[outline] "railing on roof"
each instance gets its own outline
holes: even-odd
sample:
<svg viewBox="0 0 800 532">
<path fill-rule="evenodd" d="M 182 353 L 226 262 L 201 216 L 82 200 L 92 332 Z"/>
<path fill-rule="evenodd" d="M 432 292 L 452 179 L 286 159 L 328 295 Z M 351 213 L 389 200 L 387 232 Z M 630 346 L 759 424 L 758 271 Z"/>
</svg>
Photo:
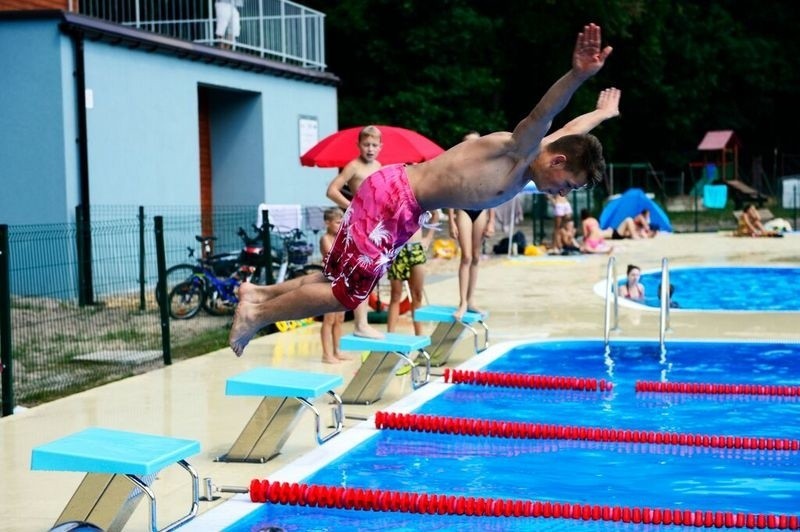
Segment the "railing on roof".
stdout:
<svg viewBox="0 0 800 532">
<path fill-rule="evenodd" d="M 179 39 L 226 48 L 245 53 L 317 70 L 325 70 L 324 23 L 324 14 L 287 0 L 243 0 L 243 6 L 239 8 L 241 31 L 238 39 L 215 37 L 214 0 L 173 0 L 166 2 L 162 0 L 69 0 L 69 10 L 111 22 Z"/>
</svg>

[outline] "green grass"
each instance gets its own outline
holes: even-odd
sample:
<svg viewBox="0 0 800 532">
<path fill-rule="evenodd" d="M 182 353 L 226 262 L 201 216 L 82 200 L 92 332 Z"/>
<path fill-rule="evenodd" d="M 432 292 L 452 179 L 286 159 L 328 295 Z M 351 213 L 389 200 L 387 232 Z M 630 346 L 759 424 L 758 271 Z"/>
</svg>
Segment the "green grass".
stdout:
<svg viewBox="0 0 800 532">
<path fill-rule="evenodd" d="M 153 336 L 136 329 L 123 329 L 121 330 L 109 331 L 100 336 L 100 339 L 106 341 L 112 341 L 117 340 L 137 342 L 141 343 L 145 340 Z"/>
<path fill-rule="evenodd" d="M 201 355 L 224 348 L 228 345 L 228 337 L 229 331 L 228 327 L 217 327 L 215 328 L 203 331 L 192 337 L 191 340 L 179 345 L 172 345 L 172 355 L 174 359 L 186 359 Z"/>
<path fill-rule="evenodd" d="M 11 309 L 22 310 L 42 310 L 44 307 L 40 304 L 35 304 L 28 299 L 24 298 L 14 297 L 12 295 L 11 302 Z"/>
</svg>

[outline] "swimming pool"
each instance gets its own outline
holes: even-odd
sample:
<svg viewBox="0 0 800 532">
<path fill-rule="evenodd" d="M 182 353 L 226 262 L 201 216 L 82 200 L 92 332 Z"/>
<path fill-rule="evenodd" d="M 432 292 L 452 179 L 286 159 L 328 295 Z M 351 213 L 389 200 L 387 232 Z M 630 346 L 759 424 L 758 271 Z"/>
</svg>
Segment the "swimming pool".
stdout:
<svg viewBox="0 0 800 532">
<path fill-rule="evenodd" d="M 716 266 L 712 267 L 670 267 L 670 282 L 675 288 L 673 299 L 681 309 L 690 310 L 796 312 L 800 311 L 800 267 L 764 266 Z M 644 307 L 659 308 L 658 287 L 661 281 L 661 270 L 642 273 L 641 281 L 645 288 L 646 297 Z M 599 286 L 600 293 L 604 295 L 604 282 Z M 627 300 L 625 303 L 643 307 Z M 624 277 L 620 284 L 624 284 Z"/>
<path fill-rule="evenodd" d="M 330 486 L 497 499 L 529 500 L 600 506 L 703 511 L 713 513 L 797 516 L 800 500 L 800 451 L 716 447 L 556 438 L 537 439 L 472 436 L 398 430 L 377 430 L 367 421 L 273 475 L 269 479 Z M 663 356 L 657 342 L 638 340 L 612 342 L 610 352 L 604 352 L 602 340 L 535 341 L 494 346 L 461 367 L 501 372 L 589 377 L 613 383 L 613 390 L 590 392 L 526 389 L 432 382 L 386 410 L 500 421 L 551 424 L 715 436 L 768 437 L 795 441 L 800 439 L 800 396 L 636 393 L 636 381 L 757 384 L 797 386 L 800 382 L 800 343 L 670 341 Z M 262 530 L 275 525 L 287 530 L 463 530 L 468 527 L 484 530 L 642 530 L 642 524 L 540 517 L 477 517 L 349 510 L 273 504 L 254 505 L 240 500 L 240 512 L 251 506 L 254 510 L 225 531 Z M 341 454 L 324 449 L 340 439 Z M 343 448 L 346 437 L 358 442 L 351 450 Z"/>
</svg>

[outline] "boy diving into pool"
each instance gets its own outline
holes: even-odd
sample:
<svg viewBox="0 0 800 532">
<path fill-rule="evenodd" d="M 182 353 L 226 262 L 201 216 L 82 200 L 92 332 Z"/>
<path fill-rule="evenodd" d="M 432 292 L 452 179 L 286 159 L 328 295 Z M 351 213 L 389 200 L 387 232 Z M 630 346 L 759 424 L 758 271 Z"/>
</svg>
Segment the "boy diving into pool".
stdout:
<svg viewBox="0 0 800 532">
<path fill-rule="evenodd" d="M 546 135 L 555 116 L 562 111 L 581 84 L 600 70 L 612 50 L 611 46 L 601 47 L 601 28 L 590 23 L 578 34 L 572 57 L 572 68 L 552 85 L 530 113 L 510 132 L 496 132 L 455 146 L 433 159 L 419 164 L 386 166 L 369 176 L 361 186 L 346 213 L 324 271 L 275 285 L 259 286 L 246 283 L 240 287 L 238 305 L 228 342 L 237 355 L 241 355 L 252 337 L 260 329 L 279 320 L 298 319 L 353 308 L 368 296 L 377 281 L 384 273 L 403 244 L 427 221 L 428 211 L 441 208 L 481 210 L 496 206 L 515 197 L 531 179 L 540 192 L 562 196 L 573 190 L 590 187 L 601 181 L 605 166 L 600 141 L 587 132 L 604 120 L 618 115 L 619 90 L 609 89 L 600 95 L 607 104 L 575 119 L 554 133 Z"/>
</svg>

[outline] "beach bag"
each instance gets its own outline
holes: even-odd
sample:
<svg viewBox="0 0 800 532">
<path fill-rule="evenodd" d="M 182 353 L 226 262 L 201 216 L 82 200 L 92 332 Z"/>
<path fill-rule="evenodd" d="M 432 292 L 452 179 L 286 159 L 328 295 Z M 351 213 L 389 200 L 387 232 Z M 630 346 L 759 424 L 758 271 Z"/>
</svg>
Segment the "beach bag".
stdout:
<svg viewBox="0 0 800 532">
<path fill-rule="evenodd" d="M 527 242 L 525 236 L 521 231 L 516 231 L 512 237 L 512 242 L 516 243 L 518 252 L 523 252 L 527 246 Z M 503 237 L 493 248 L 494 254 L 507 254 L 509 250 L 509 241 L 508 237 Z"/>
</svg>

